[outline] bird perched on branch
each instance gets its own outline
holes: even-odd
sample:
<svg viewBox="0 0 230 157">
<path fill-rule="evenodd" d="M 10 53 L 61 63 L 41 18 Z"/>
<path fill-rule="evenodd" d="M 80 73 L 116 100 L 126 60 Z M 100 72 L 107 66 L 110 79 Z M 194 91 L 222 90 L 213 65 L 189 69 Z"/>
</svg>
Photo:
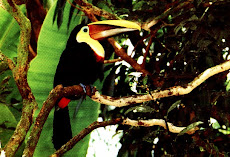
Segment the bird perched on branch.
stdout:
<svg viewBox="0 0 230 157">
<path fill-rule="evenodd" d="M 90 85 L 94 83 L 98 78 L 103 78 L 103 73 L 102 69 L 105 53 L 103 47 L 98 40 L 113 36 L 120 33 L 131 31 L 140 30 L 140 26 L 135 23 L 129 21 L 123 20 L 107 20 L 105 21 L 100 21 L 91 23 L 86 26 L 79 25 L 74 28 L 69 37 L 66 47 L 61 56 L 57 67 L 54 79 L 54 87 L 61 84 L 65 87 L 79 84 L 86 85 Z M 53 142 L 55 149 L 58 149 L 64 144 L 72 138 L 72 133 L 69 114 L 68 105 L 69 102 L 74 99 L 79 99 L 79 97 L 63 97 L 57 102 L 55 112 L 54 110 L 53 131 Z"/>
</svg>

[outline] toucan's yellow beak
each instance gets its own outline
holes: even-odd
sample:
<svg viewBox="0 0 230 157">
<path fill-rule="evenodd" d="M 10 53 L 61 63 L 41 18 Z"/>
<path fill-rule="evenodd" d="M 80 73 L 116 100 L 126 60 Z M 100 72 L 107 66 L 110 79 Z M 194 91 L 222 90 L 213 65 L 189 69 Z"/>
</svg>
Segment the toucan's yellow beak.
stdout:
<svg viewBox="0 0 230 157">
<path fill-rule="evenodd" d="M 106 21 L 101 21 L 95 22 L 88 24 L 89 32 L 90 37 L 95 40 L 98 40 L 113 36 L 121 33 L 138 30 L 141 30 L 141 27 L 137 24 L 133 22 L 124 20 L 104 20 Z"/>
<path fill-rule="evenodd" d="M 86 26 L 82 27 L 80 31 L 77 33 L 76 38 L 77 42 L 79 43 L 84 42 L 88 44 L 98 57 L 99 59 L 97 60 L 102 60 L 100 59 L 105 57 L 104 56 L 104 49 L 98 40 L 113 36 L 120 33 L 138 30 L 141 30 L 140 26 L 137 24 L 136 23 L 124 20 L 107 20 L 105 21 L 100 21 L 91 23 Z"/>
</svg>

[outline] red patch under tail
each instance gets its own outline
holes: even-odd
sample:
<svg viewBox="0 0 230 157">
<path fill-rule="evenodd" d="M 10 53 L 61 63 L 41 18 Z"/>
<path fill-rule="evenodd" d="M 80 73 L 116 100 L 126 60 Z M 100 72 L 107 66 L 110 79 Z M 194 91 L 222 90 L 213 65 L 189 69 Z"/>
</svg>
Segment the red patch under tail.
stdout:
<svg viewBox="0 0 230 157">
<path fill-rule="evenodd" d="M 59 108 L 63 109 L 64 108 L 67 106 L 68 106 L 68 105 L 71 100 L 67 98 L 63 97 L 58 103 Z"/>
</svg>

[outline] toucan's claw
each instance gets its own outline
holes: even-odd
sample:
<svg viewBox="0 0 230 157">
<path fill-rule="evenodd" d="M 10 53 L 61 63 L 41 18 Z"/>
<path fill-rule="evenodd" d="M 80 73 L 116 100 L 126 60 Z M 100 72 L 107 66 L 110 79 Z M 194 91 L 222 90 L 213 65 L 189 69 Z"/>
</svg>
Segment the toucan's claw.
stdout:
<svg viewBox="0 0 230 157">
<path fill-rule="evenodd" d="M 83 84 L 81 83 L 79 84 L 83 89 L 84 93 L 87 93 L 86 88 L 87 87 Z"/>
<path fill-rule="evenodd" d="M 80 98 L 78 103 L 75 108 L 73 116 L 73 119 L 75 119 L 80 107 L 80 106 L 85 98 L 84 94 L 83 96 L 82 94 L 81 98 Z"/>
<path fill-rule="evenodd" d="M 81 103 L 82 105 L 83 100 L 85 100 L 87 91 L 86 89 L 86 85 L 85 85 L 81 83 L 79 85 L 82 87 L 85 94 L 86 95 L 82 95 L 79 100 L 79 101 L 76 106 L 74 111 L 73 118 L 76 118 L 76 116 L 79 110 Z M 94 87 L 95 86 L 91 85 L 90 84 L 91 94 L 93 94 L 93 91 Z"/>
<path fill-rule="evenodd" d="M 86 87 L 87 89 L 86 85 L 85 85 L 81 83 L 79 84 L 83 89 L 84 93 L 88 95 L 89 96 L 90 96 L 94 94 L 95 93 L 95 89 L 93 85 L 92 84 L 88 85 L 90 86 L 91 93 L 87 93 L 87 91 Z M 91 95 L 89 95 L 89 94 L 90 94 Z"/>
</svg>

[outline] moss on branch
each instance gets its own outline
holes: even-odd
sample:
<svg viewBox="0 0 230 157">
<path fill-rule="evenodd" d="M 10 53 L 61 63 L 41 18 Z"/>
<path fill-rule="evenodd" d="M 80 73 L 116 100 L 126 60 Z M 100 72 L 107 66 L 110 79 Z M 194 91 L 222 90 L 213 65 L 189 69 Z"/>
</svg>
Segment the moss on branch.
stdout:
<svg viewBox="0 0 230 157">
<path fill-rule="evenodd" d="M 3 0 L 3 4 L 5 9 L 12 15 L 19 25 L 20 27 L 20 36 L 19 43 L 17 51 L 17 64 L 14 66 L 12 62 L 8 60 L 9 65 L 13 65 L 9 68 L 11 68 L 16 84 L 23 99 L 23 104 L 22 115 L 13 135 L 4 148 L 5 152 L 6 152 L 6 156 L 14 156 L 14 155 L 24 140 L 30 127 L 32 124 L 33 118 L 33 114 L 36 108 L 37 104 L 29 86 L 27 81 L 28 61 L 28 56 L 30 39 L 31 31 L 31 23 L 15 3 L 13 0 Z"/>
</svg>

